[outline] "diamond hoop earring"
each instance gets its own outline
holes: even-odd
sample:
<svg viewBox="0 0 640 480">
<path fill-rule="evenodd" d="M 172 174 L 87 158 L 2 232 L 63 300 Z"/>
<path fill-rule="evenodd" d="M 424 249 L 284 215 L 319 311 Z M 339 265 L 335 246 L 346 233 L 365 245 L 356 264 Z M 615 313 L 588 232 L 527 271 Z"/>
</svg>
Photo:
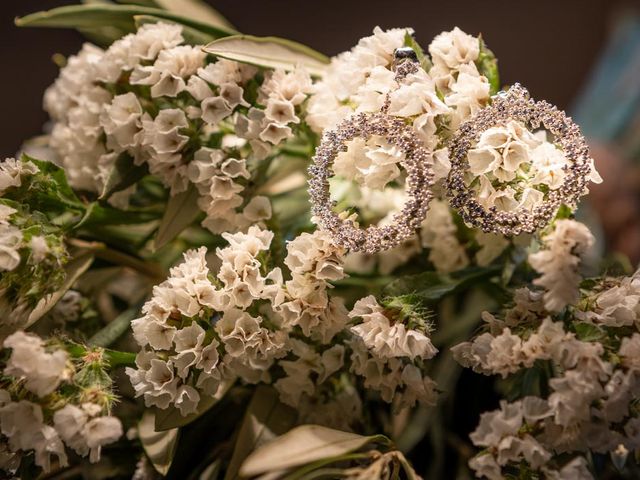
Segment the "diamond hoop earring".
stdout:
<svg viewBox="0 0 640 480">
<path fill-rule="evenodd" d="M 313 163 L 310 167 L 309 192 L 312 205 L 312 213 L 316 217 L 321 228 L 329 232 L 337 244 L 352 251 L 358 251 L 371 254 L 397 246 L 416 232 L 426 215 L 432 195 L 430 188 L 433 183 L 433 174 L 430 155 L 421 142 L 412 127 L 400 119 L 388 114 L 390 102 L 388 93 L 380 112 L 356 114 L 346 119 L 335 129 L 325 132 L 313 158 Z M 347 150 L 346 143 L 358 137 L 367 139 L 375 135 L 384 137 L 386 141 L 400 149 L 404 154 L 404 158 L 400 163 L 406 172 L 406 188 L 408 198 L 401 211 L 395 214 L 391 223 L 384 226 L 370 226 L 364 229 L 359 228 L 352 220 L 341 218 L 332 208 L 334 204 L 330 197 L 329 179 L 332 175 L 333 162 L 338 154 Z M 394 67 L 396 75 L 395 79 L 399 84 L 408 74 L 416 72 L 419 67 L 415 53 L 411 48 L 396 49 Z"/>
<path fill-rule="evenodd" d="M 482 109 L 460 127 L 449 142 L 451 169 L 446 182 L 447 194 L 451 204 L 458 212 L 467 224 L 480 228 L 485 232 L 499 233 L 509 237 L 523 233 L 532 233 L 549 224 L 562 204 L 575 208 L 580 197 L 585 194 L 592 163 L 585 140 L 576 124 L 556 107 L 544 101 L 533 101 L 525 88 L 515 83 L 509 90 L 494 97 L 492 104 Z M 505 127 L 509 121 L 519 122 L 535 130 L 543 128 L 554 136 L 567 162 L 562 169 L 564 180 L 562 184 L 544 194 L 547 198 L 532 208 L 519 207 L 511 211 L 498 210 L 495 206 L 487 208 L 481 204 L 469 181 L 469 152 L 478 141 L 483 133 L 493 127 Z"/>
</svg>

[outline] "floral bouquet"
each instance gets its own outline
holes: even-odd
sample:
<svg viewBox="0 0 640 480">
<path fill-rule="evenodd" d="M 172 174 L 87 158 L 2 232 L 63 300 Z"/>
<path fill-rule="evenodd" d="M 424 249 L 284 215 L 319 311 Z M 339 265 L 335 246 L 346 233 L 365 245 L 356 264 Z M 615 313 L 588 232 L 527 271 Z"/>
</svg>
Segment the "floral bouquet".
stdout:
<svg viewBox="0 0 640 480">
<path fill-rule="evenodd" d="M 599 178 L 578 127 L 555 106 L 533 99 L 522 85 L 501 86 L 496 59 L 482 38 L 454 29 L 440 34 L 423 50 L 410 27 L 374 32 L 334 59 L 288 40 L 239 34 L 222 16 L 198 0 L 147 0 L 128 4 L 99 1 L 33 14 L 17 20 L 19 26 L 78 28 L 90 40 L 71 58 L 55 57 L 61 74 L 43 96 L 50 119 L 45 135 L 26 141 L 20 155 L 0 163 L 0 371 L 0 467 L 2 478 L 91 479 L 401 479 L 438 478 L 583 479 L 640 478 L 640 278 L 621 261 L 602 260 L 589 227 L 573 218 L 579 200 Z"/>
</svg>

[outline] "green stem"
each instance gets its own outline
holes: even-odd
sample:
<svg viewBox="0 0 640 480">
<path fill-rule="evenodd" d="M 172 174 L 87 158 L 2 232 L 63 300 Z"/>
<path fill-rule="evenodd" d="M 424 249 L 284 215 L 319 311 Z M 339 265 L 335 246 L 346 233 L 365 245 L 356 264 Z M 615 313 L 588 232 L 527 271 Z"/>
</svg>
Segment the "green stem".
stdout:
<svg viewBox="0 0 640 480">
<path fill-rule="evenodd" d="M 148 262 L 125 253 L 111 248 L 101 242 L 90 242 L 75 238 L 67 240 L 70 245 L 86 250 L 92 253 L 97 257 L 115 264 L 131 268 L 148 277 L 155 281 L 163 281 L 166 277 L 166 272 L 158 265 L 154 263 Z"/>
<path fill-rule="evenodd" d="M 136 353 L 130 352 L 123 352 L 109 349 L 105 349 L 104 354 L 105 354 L 105 358 L 108 362 L 110 368 L 114 368 L 122 366 L 135 366 Z"/>
</svg>

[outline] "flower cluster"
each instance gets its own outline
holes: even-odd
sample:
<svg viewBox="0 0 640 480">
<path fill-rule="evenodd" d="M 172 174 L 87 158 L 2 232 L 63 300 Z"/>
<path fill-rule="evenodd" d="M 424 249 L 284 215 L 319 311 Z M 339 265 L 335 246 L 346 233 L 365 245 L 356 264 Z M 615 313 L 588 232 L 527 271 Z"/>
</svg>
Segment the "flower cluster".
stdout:
<svg viewBox="0 0 640 480">
<path fill-rule="evenodd" d="M 223 234 L 229 245 L 216 251 L 219 267 L 214 275 L 207 268 L 205 248 L 187 252 L 183 263 L 173 268 L 167 281 L 154 288 L 153 298 L 143 306 L 144 316 L 133 321 L 134 337 L 143 348 L 136 358 L 137 368 L 127 369 L 137 395 L 144 397 L 146 405 L 164 409 L 173 405 L 184 415 L 195 412 L 202 395 L 214 395 L 221 386 L 238 378 L 247 383 L 272 383 L 284 403 L 298 407 L 309 416 L 316 414 L 310 407 L 313 397 L 322 389 L 330 400 L 314 407 L 338 413 L 337 405 L 349 405 L 354 419 L 360 415 L 360 402 L 350 385 L 327 381 L 346 372 L 345 360 L 350 355 L 353 371 L 369 384 L 376 383 L 385 401 L 391 402 L 397 389 L 398 408 L 411 406 L 417 401 L 432 404 L 435 398 L 434 382 L 421 374 L 422 363 L 437 353 L 426 334 L 427 329 L 420 312 L 390 306 L 388 311 L 397 315 L 392 326 L 372 296 L 359 301 L 350 314 L 340 297 L 330 295 L 331 282 L 343 278 L 343 250 L 335 246 L 325 232 L 304 233 L 288 243 L 284 263 L 291 278 L 285 281 L 280 267 L 269 268 L 270 245 L 273 239 L 273 232 L 252 225 L 247 233 Z M 350 318 L 358 317 L 365 321 L 352 327 Z M 402 374 L 402 381 L 393 378 L 396 373 Z"/>
<path fill-rule="evenodd" d="M 595 239 L 589 230 L 585 225 L 573 220 L 563 219 L 555 222 L 542 236 L 543 245 L 540 251 L 530 254 L 528 260 L 530 264 L 541 276 L 534 280 L 534 284 L 543 287 L 546 291 L 544 298 L 547 310 L 554 312 L 560 311 L 566 306 L 575 303 L 578 298 L 578 286 L 581 279 L 578 270 L 581 260 L 593 245 Z"/>
<path fill-rule="evenodd" d="M 72 358 L 64 346 L 45 341 L 33 334 L 17 331 L 5 339 L 3 346 L 9 348 L 11 352 L 3 372 L 2 387 L 0 391 L 0 430 L 11 454 L 11 463 L 19 463 L 19 457 L 33 450 L 36 465 L 48 472 L 53 455 L 60 466 L 66 466 L 68 462 L 65 445 L 81 456 L 89 456 L 91 462 L 97 462 L 100 458 L 101 448 L 118 440 L 124 433 L 119 419 L 109 414 L 114 397 L 110 389 L 111 380 L 104 370 L 106 365 L 101 351 L 86 352 L 81 358 Z"/>
<path fill-rule="evenodd" d="M 429 376 L 424 376 L 421 369 L 423 362 L 435 356 L 437 351 L 426 334 L 428 330 L 423 314 L 416 312 L 412 303 L 400 298 L 380 304 L 372 295 L 357 301 L 349 315 L 353 318 L 361 319 L 359 323 L 351 327 L 351 332 L 355 335 L 352 341 L 351 370 L 364 378 L 365 387 L 379 391 L 383 400 L 393 404 L 398 410 L 412 406 L 417 402 L 429 405 L 435 404 L 437 397 L 435 382 Z"/>
<path fill-rule="evenodd" d="M 199 205 L 207 215 L 204 225 L 216 233 L 241 229 L 270 214 L 264 197 L 257 204 L 247 204 L 252 199 L 239 195 L 246 189 L 250 176 L 247 161 L 254 167 L 278 152 L 273 147 L 293 136 L 293 128 L 300 122 L 299 113 L 311 85 L 310 77 L 302 70 L 286 73 L 282 71 L 262 72 L 254 67 L 223 59 L 213 60 L 198 46 L 185 45 L 181 25 L 158 23 L 143 25 L 135 33 L 124 36 L 104 51 L 88 43 L 71 58 L 45 96 L 45 107 L 55 121 L 49 141 L 74 188 L 99 194 L 109 193 L 112 204 L 125 207 L 136 186 L 115 193 L 106 191 L 112 171 L 123 158 L 148 169 L 174 196 L 194 184 L 200 195 Z"/>
<path fill-rule="evenodd" d="M 0 234 L 0 313 L 4 319 L 3 326 L 17 327 L 25 322 L 37 304 L 60 287 L 65 278 L 64 266 L 68 259 L 68 253 L 63 241 L 63 234 L 59 227 L 51 223 L 43 213 L 36 211 L 30 211 L 29 206 L 19 201 L 19 195 L 13 195 L 22 187 L 27 188 L 32 176 L 39 172 L 38 167 L 30 161 L 19 161 L 7 158 L 0 166 Z"/>
<path fill-rule="evenodd" d="M 533 210 L 543 204 L 548 196 L 548 192 L 559 189 L 564 185 L 569 163 L 561 148 L 548 140 L 546 131 L 531 132 L 524 123 L 516 120 L 510 120 L 503 126 L 495 126 L 484 131 L 473 148 L 468 151 L 469 173 L 469 182 L 480 204 L 487 209 L 495 208 L 501 211 L 515 211 L 519 209 Z M 602 181 L 593 167 L 590 180 L 598 183 Z"/>
<path fill-rule="evenodd" d="M 490 331 L 453 348 L 454 355 L 461 364 L 483 374 L 501 374 L 505 379 L 526 369 L 540 373 L 545 371 L 554 372 L 548 380 L 549 396 L 526 396 L 515 402 L 502 404 L 499 411 L 483 414 L 477 430 L 470 436 L 474 444 L 487 450 L 472 460 L 471 465 L 478 473 L 492 479 L 502 478 L 504 472 L 512 470 L 523 460 L 532 471 L 557 469 L 558 456 L 567 453 L 576 454 L 587 450 L 615 455 L 640 448 L 639 419 L 633 403 L 640 393 L 640 365 L 637 360 L 640 349 L 640 334 L 637 329 L 638 316 L 634 309 L 634 300 L 638 279 L 637 273 L 630 277 L 603 280 L 587 290 L 571 310 L 571 316 L 562 321 L 555 321 L 545 309 L 546 299 L 539 293 L 523 290 L 517 293 L 515 306 L 507 311 L 503 320 L 486 313 L 484 317 Z"/>
<path fill-rule="evenodd" d="M 335 57 L 322 80 L 314 85 L 314 93 L 309 103 L 307 121 L 311 127 L 319 131 L 333 127 L 353 112 L 371 112 L 380 110 L 389 93 L 389 114 L 409 119 L 428 150 L 434 151 L 443 146 L 443 139 L 447 137 L 440 129 L 453 130 L 466 118 L 482 107 L 489 97 L 489 82 L 476 66 L 480 56 L 480 39 L 466 34 L 458 29 L 438 35 L 429 47 L 433 65 L 424 64 L 422 69 L 408 75 L 399 83 L 393 71 L 394 51 L 398 48 L 404 46 L 413 33 L 412 29 L 395 29 L 384 31 L 377 27 L 372 36 L 363 38 L 354 48 Z M 380 167 L 398 160 L 380 151 L 380 145 L 374 145 L 365 150 L 365 155 L 373 165 Z M 440 175 L 446 176 L 447 156 L 435 155 L 433 159 L 442 164 Z M 373 168 L 377 174 L 380 168 Z"/>
</svg>

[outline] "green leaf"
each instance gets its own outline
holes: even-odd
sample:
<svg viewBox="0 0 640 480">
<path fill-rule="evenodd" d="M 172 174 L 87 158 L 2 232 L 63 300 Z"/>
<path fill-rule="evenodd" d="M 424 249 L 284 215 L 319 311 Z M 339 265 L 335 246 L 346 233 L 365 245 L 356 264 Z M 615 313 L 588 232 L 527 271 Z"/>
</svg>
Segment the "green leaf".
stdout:
<svg viewBox="0 0 640 480">
<path fill-rule="evenodd" d="M 576 333 L 577 338 L 582 341 L 587 342 L 593 342 L 602 340 L 606 337 L 606 333 L 602 329 L 596 325 L 590 323 L 582 322 L 573 323 L 573 327 Z"/>
<path fill-rule="evenodd" d="M 426 301 L 435 301 L 468 285 L 481 279 L 493 276 L 498 272 L 499 264 L 498 266 L 482 267 L 473 267 L 465 269 L 449 274 L 443 274 L 431 271 L 413 275 L 404 276 L 392 282 L 384 289 L 384 293 L 389 296 L 397 296 L 409 294 L 414 294 Z"/>
<path fill-rule="evenodd" d="M 186 43 L 192 45 L 204 45 L 215 39 L 214 37 L 210 35 L 190 27 L 182 25 L 182 35 Z M 134 18 L 137 28 L 145 24 L 162 22 L 169 23 L 174 23 L 158 17 L 149 15 L 136 15 Z"/>
<path fill-rule="evenodd" d="M 431 60 L 425 54 L 423 49 L 412 35 L 408 31 L 405 35 L 404 46 L 412 48 L 414 51 L 422 68 L 427 72 L 431 69 L 432 65 Z"/>
<path fill-rule="evenodd" d="M 139 209 L 135 209 L 121 210 L 95 202 L 91 202 L 87 207 L 84 215 L 79 222 L 74 225 L 73 229 L 88 228 L 95 226 L 103 227 L 107 225 L 138 225 L 158 219 L 159 213 L 153 210 Z"/>
<path fill-rule="evenodd" d="M 476 64 L 478 71 L 488 79 L 490 87 L 490 95 L 493 95 L 500 91 L 500 83 L 498 65 L 497 66 L 498 61 L 492 51 L 488 48 L 480 35 L 479 39 L 480 51 Z"/>
<path fill-rule="evenodd" d="M 238 478 L 239 472 L 241 476 L 249 476 L 254 474 L 244 472 L 245 464 L 243 463 L 249 454 L 262 445 L 287 431 L 294 425 L 297 415 L 293 409 L 281 403 L 279 399 L 279 394 L 271 387 L 262 385 L 257 387 L 245 414 L 242 424 L 238 433 L 233 454 L 226 472 L 225 480 L 232 480 Z"/>
<path fill-rule="evenodd" d="M 162 219 L 156 236 L 154 242 L 155 249 L 159 249 L 171 241 L 195 221 L 201 212 L 197 203 L 199 197 L 199 193 L 193 184 L 190 184 L 186 191 L 180 193 L 169 198 L 164 215 Z"/>
<path fill-rule="evenodd" d="M 236 31 L 235 27 L 220 13 L 205 2 L 200 0 L 154 0 L 157 5 L 161 8 L 168 11 L 179 14 L 182 16 L 201 21 L 224 30 L 231 31 Z"/>
<path fill-rule="evenodd" d="M 242 465 L 239 473 L 244 477 L 249 477 L 268 472 L 284 470 L 322 460 L 343 455 L 356 451 L 370 443 L 377 442 L 390 444 L 389 440 L 383 435 L 364 436 L 348 432 L 340 431 L 317 425 L 302 425 L 267 443 L 249 455 Z"/>
<path fill-rule="evenodd" d="M 236 35 L 216 40 L 205 47 L 204 51 L 219 57 L 272 69 L 279 68 L 286 70 L 293 70 L 296 66 L 301 65 L 311 74 L 317 76 L 322 76 L 329 61 L 328 57 L 308 47 L 293 41 L 275 37 L 258 37 L 247 35 Z"/>
<path fill-rule="evenodd" d="M 136 165 L 133 158 L 126 153 L 122 153 L 116 160 L 108 177 L 99 199 L 108 199 L 112 194 L 125 189 L 136 183 L 148 173 L 148 169 L 146 164 L 140 165 Z"/>
<path fill-rule="evenodd" d="M 37 12 L 14 20 L 17 26 L 69 28 L 84 29 L 92 29 L 107 27 L 117 28 L 127 32 L 134 32 L 136 28 L 134 16 L 139 15 L 149 15 L 175 22 L 203 32 L 217 38 L 237 33 L 231 29 L 223 28 L 198 20 L 182 16 L 162 9 L 131 5 L 91 4 L 87 5 L 74 5 L 64 6 L 45 11 Z"/>
<path fill-rule="evenodd" d="M 91 337 L 87 342 L 89 346 L 102 347 L 106 347 L 110 345 L 120 337 L 129 329 L 131 321 L 135 318 L 138 312 L 138 307 L 124 311 L 103 328 Z"/>
<path fill-rule="evenodd" d="M 158 473 L 164 476 L 169 472 L 176 450 L 179 431 L 178 428 L 162 431 L 155 431 L 155 425 L 156 419 L 154 413 L 146 410 L 138 424 L 139 437 L 145 452 L 150 461 Z"/>
<path fill-rule="evenodd" d="M 192 422 L 201 416 L 221 400 L 234 383 L 233 381 L 225 381 L 219 388 L 215 395 L 209 396 L 201 396 L 200 401 L 197 407 L 197 411 L 184 417 L 177 408 L 172 407 L 165 409 L 160 409 L 154 408 L 155 418 L 155 431 L 164 431 L 183 426 Z"/>
<path fill-rule="evenodd" d="M 89 269 L 94 259 L 93 254 L 83 254 L 68 263 L 65 268 L 66 276 L 63 286 L 55 292 L 40 300 L 29 316 L 24 329 L 32 325 L 49 311 L 73 285 L 82 274 Z"/>
<path fill-rule="evenodd" d="M 556 214 L 555 218 L 556 220 L 561 219 L 570 219 L 574 217 L 574 215 L 573 211 L 569 206 L 562 204 L 559 208 Z"/>
<path fill-rule="evenodd" d="M 51 162 L 38 160 L 23 153 L 21 160 L 24 162 L 30 161 L 38 167 L 39 171 L 36 175 L 30 177 L 25 190 L 21 194 L 21 201 L 30 205 L 37 210 L 46 211 L 50 211 L 53 207 L 57 207 L 63 210 L 81 212 L 85 207 L 68 184 L 64 170 Z"/>
</svg>

